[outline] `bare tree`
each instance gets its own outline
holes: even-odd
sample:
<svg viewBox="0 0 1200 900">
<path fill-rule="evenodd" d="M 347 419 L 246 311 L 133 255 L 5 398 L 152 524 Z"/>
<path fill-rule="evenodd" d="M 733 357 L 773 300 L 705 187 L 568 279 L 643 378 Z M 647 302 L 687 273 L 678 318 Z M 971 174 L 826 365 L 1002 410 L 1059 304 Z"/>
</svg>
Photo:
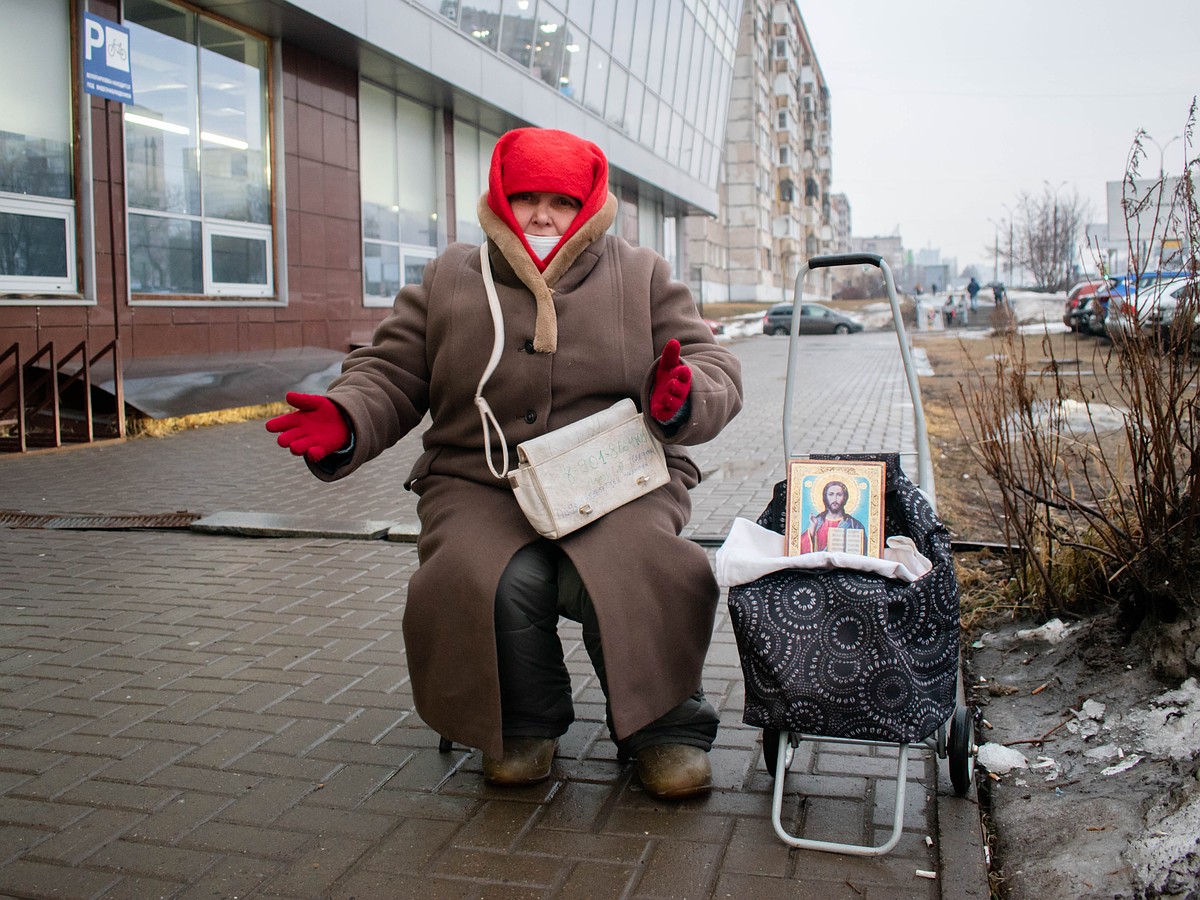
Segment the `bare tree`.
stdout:
<svg viewBox="0 0 1200 900">
<path fill-rule="evenodd" d="M 1040 196 L 1024 192 L 1018 196 L 1017 209 L 1013 219 L 1012 239 L 1009 248 L 998 247 L 996 252 L 999 257 L 1008 261 L 1011 267 L 1023 268 L 1029 271 L 1037 289 L 1050 291 L 1064 288 L 1070 280 L 1075 247 L 1083 232 L 1088 212 L 1087 205 L 1073 188 L 1069 195 L 1062 196 L 1047 184 Z"/>
</svg>

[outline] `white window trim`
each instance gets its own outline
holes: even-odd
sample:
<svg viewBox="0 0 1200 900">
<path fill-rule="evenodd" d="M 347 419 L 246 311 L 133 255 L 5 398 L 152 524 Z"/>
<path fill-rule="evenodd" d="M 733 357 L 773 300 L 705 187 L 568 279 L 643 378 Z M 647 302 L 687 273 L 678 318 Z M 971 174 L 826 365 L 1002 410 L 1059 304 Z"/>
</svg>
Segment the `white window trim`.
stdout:
<svg viewBox="0 0 1200 900">
<path fill-rule="evenodd" d="M 48 198 L 0 193 L 0 212 L 59 220 L 63 222 L 66 238 L 66 277 L 49 276 L 45 277 L 0 275 L 0 293 L 35 293 L 51 295 L 69 295 L 77 299 L 79 291 L 76 263 L 76 205 L 73 199 Z"/>
<path fill-rule="evenodd" d="M 412 245 L 389 241 L 383 241 L 375 239 L 365 239 L 363 244 L 371 243 L 381 246 L 398 247 L 400 256 L 399 265 L 399 270 L 402 288 L 408 283 L 404 276 L 408 262 L 414 259 L 421 259 L 427 262 L 436 258 L 437 254 L 436 248 L 422 245 Z M 394 295 L 390 296 L 366 294 L 364 281 L 364 308 L 391 308 L 395 300 Z"/>
<path fill-rule="evenodd" d="M 274 269 L 272 229 L 270 225 L 259 225 L 221 220 L 207 219 L 202 222 L 202 239 L 204 246 L 204 290 L 206 295 L 257 298 L 274 297 Z M 212 241 L 213 236 L 225 236 L 257 240 L 261 240 L 265 245 L 266 284 L 216 282 L 212 269 L 213 260 Z"/>
</svg>

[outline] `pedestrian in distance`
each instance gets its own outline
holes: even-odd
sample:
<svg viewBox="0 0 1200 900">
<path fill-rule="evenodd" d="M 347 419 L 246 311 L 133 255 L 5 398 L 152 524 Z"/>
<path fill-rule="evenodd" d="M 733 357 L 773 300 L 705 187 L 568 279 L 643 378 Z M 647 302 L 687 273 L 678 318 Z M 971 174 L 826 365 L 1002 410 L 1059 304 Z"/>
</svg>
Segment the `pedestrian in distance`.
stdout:
<svg viewBox="0 0 1200 900">
<path fill-rule="evenodd" d="M 561 615 L 582 622 L 584 643 L 606 699 L 607 726 L 621 758 L 632 758 L 646 791 L 661 798 L 694 797 L 711 789 L 710 751 L 719 721 L 700 684 L 719 592 L 704 549 L 679 536 L 692 511 L 688 493 L 701 476 L 684 447 L 712 440 L 741 408 L 740 363 L 714 336 L 662 256 L 607 233 L 616 218 L 617 200 L 609 191 L 607 158 L 598 146 L 564 131 L 523 127 L 501 136 L 491 160 L 487 190 L 477 206 L 508 341 L 487 384 L 487 397 L 513 459 L 516 444 L 587 417 L 626 397 L 635 401 L 651 434 L 664 445 L 671 481 L 556 541 L 539 536 L 522 513 L 508 481 L 493 474 L 475 395 L 494 337 L 479 246 L 454 243 L 426 267 L 421 283 L 403 286 L 369 346 L 351 352 L 325 395 L 288 394 L 295 411 L 268 421 L 267 428 L 323 482 L 347 477 L 431 416 L 421 455 L 404 482 L 418 497 L 420 567 L 411 580 L 402 624 L 416 708 L 422 719 L 446 739 L 483 750 L 483 778 L 495 785 L 527 785 L 548 779 L 559 740 L 574 720 L 570 679 L 556 625 Z"/>
<path fill-rule="evenodd" d="M 972 276 L 967 286 L 967 291 L 969 298 L 969 307 L 972 312 L 977 311 L 977 298 L 980 291 L 981 287 L 975 276 Z"/>
<path fill-rule="evenodd" d="M 954 325 L 956 312 L 955 303 L 955 299 L 953 295 L 949 295 L 944 303 L 942 308 L 944 325 L 947 329 Z"/>
<path fill-rule="evenodd" d="M 994 305 L 998 307 L 1007 300 L 1006 290 L 1004 284 L 997 282 L 992 284 L 994 300 Z"/>
</svg>

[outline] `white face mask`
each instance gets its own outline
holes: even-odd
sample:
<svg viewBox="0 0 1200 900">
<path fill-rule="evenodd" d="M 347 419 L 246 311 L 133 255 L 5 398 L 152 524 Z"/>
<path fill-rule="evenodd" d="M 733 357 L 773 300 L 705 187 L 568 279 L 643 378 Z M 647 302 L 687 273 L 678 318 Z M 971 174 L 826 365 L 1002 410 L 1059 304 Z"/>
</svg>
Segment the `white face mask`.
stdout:
<svg viewBox="0 0 1200 900">
<path fill-rule="evenodd" d="M 539 261 L 545 258 L 557 245 L 561 239 L 561 235 L 550 235 L 546 236 L 525 234 L 524 236 L 530 247 L 537 256 Z"/>
</svg>

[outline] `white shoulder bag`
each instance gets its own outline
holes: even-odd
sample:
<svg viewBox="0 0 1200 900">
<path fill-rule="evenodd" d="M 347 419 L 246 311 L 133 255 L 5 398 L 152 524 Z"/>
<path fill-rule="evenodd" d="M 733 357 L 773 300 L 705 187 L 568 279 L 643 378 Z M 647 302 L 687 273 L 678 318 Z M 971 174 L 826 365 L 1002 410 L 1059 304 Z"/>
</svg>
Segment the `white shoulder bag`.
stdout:
<svg viewBox="0 0 1200 900">
<path fill-rule="evenodd" d="M 504 327 L 485 242 L 480 247 L 481 266 L 496 335 L 492 353 L 473 398 L 481 416 L 488 467 L 495 477 L 509 480 L 521 508 L 537 533 L 554 540 L 562 537 L 670 481 L 662 445 L 650 434 L 632 399 L 625 398 L 603 411 L 516 446 L 518 467 L 510 472 L 507 442 L 496 418 L 481 391 L 498 364 L 502 352 Z M 493 464 L 491 434 L 494 429 L 501 447 L 501 470 Z"/>
</svg>

